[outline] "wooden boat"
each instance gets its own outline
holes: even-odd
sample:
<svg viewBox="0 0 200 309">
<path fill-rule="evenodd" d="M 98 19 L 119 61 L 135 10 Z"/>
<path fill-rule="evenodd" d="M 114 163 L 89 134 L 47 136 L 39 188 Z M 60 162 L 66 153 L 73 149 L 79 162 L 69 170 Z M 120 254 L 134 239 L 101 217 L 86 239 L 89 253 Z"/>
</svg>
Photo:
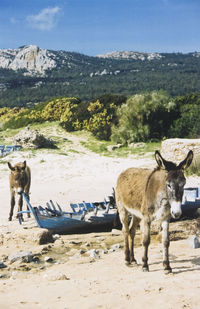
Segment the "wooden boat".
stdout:
<svg viewBox="0 0 200 309">
<path fill-rule="evenodd" d="M 22 221 L 22 214 L 28 212 L 32 214 L 38 226 L 38 227 L 47 229 L 55 233 L 62 234 L 85 233 L 89 232 L 110 231 L 112 230 L 116 215 L 116 209 L 109 200 L 107 203 L 107 201 L 95 203 L 88 203 L 84 202 L 76 204 L 70 204 L 72 211 L 68 212 L 63 211 L 59 204 L 56 203 L 56 206 L 52 200 L 48 203 L 47 202 L 45 208 L 41 206 L 35 207 L 32 206 L 25 193 L 23 191 L 22 195 L 28 207 L 28 211 L 18 211 L 18 218 L 21 225 Z"/>
<path fill-rule="evenodd" d="M 200 207 L 200 187 L 189 187 L 184 189 L 183 201 L 181 206 L 182 210 L 182 214 L 180 219 L 184 219 L 197 217 L 200 213 L 198 215 L 198 210 Z"/>
<path fill-rule="evenodd" d="M 23 147 L 19 145 L 15 145 L 13 146 L 9 145 L 3 146 L 5 145 L 0 145 L 0 156 L 3 157 L 9 154 L 14 151 L 18 151 Z"/>
</svg>

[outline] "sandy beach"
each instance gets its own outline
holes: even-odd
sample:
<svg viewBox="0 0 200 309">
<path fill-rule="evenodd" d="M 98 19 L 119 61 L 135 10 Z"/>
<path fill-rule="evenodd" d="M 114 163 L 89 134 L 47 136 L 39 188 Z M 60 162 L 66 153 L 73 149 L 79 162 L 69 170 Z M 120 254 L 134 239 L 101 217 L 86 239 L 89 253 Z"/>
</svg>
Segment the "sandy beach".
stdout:
<svg viewBox="0 0 200 309">
<path fill-rule="evenodd" d="M 31 151 L 16 152 L 0 160 L 0 194 L 1 198 L 0 215 L 0 260 L 6 267 L 0 269 L 0 308 L 4 309 L 19 308 L 29 309 L 36 308 L 55 309 L 98 308 L 131 308 L 176 309 L 187 308 L 196 309 L 200 308 L 200 248 L 195 249 L 190 248 L 187 238 L 195 232 L 188 225 L 186 229 L 182 226 L 179 232 L 179 236 L 172 239 L 170 249 L 170 257 L 173 273 L 169 275 L 164 275 L 162 264 L 162 246 L 158 237 L 154 237 L 150 249 L 149 256 L 150 272 L 142 273 L 141 266 L 142 248 L 139 241 L 139 230 L 137 235 L 138 241 L 135 255 L 138 261 L 138 266 L 132 267 L 125 267 L 123 253 L 123 240 L 121 231 L 115 230 L 108 233 L 95 233 L 79 235 L 65 235 L 58 237 L 52 244 L 39 245 L 31 238 L 37 229 L 32 219 L 20 226 L 16 218 L 12 222 L 8 222 L 9 204 L 9 188 L 8 181 L 9 171 L 7 165 L 8 160 L 13 163 L 26 160 L 32 171 L 31 202 L 33 206 L 43 205 L 50 199 L 58 202 L 67 211 L 70 202 L 93 201 L 101 201 L 112 193 L 112 189 L 115 185 L 117 178 L 121 171 L 131 166 L 146 167 L 154 167 L 156 162 L 150 157 L 145 157 L 138 159 L 133 157 L 125 158 L 118 158 L 104 157 L 90 152 L 82 148 L 79 153 L 65 151 L 67 155 L 55 154 L 48 150 L 39 151 L 33 155 Z M 25 251 L 30 251 L 36 259 L 30 262 L 19 260 L 11 261 L 10 255 Z M 187 181 L 187 186 L 200 185 L 200 178 L 191 176 Z M 171 230 L 178 228 L 172 225 Z M 92 252 L 97 254 L 92 256 Z"/>
</svg>

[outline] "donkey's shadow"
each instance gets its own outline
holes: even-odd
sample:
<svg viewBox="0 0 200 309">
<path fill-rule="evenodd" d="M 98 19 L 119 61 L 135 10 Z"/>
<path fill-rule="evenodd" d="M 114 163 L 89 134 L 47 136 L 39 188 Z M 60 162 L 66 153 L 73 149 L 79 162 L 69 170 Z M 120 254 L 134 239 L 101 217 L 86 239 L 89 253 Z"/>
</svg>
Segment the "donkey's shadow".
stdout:
<svg viewBox="0 0 200 309">
<path fill-rule="evenodd" d="M 199 271 L 200 271 L 200 262 L 200 257 L 196 257 L 196 256 L 190 259 L 179 259 L 173 260 L 170 262 L 174 265 L 172 267 L 172 273 L 174 274 L 178 274 L 186 272 Z M 181 264 L 188 263 L 190 262 L 193 265 L 198 266 L 199 266 L 199 267 L 187 266 L 177 266 L 173 264 Z M 152 265 L 160 264 L 160 262 L 154 262 L 152 263 L 149 264 Z M 163 270 L 162 266 L 161 268 L 152 271 L 161 271 Z"/>
</svg>

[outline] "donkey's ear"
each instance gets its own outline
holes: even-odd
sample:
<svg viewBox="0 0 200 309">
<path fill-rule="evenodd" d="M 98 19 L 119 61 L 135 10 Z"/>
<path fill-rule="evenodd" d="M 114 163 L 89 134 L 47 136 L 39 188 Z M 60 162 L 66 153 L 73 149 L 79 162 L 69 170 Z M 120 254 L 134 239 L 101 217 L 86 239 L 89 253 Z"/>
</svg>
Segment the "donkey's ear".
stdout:
<svg viewBox="0 0 200 309">
<path fill-rule="evenodd" d="M 9 169 L 13 171 L 14 169 L 14 168 L 9 161 L 8 164 Z"/>
<path fill-rule="evenodd" d="M 155 159 L 157 163 L 160 168 L 164 168 L 163 160 L 164 160 L 161 155 L 159 151 L 157 149 L 155 152 Z"/>
<path fill-rule="evenodd" d="M 160 169 L 161 168 L 162 168 L 168 171 L 169 171 L 176 168 L 176 164 L 173 163 L 173 162 L 165 160 L 161 155 L 159 151 L 157 149 L 155 152 L 155 158 L 157 163 Z"/>
<path fill-rule="evenodd" d="M 24 161 L 23 163 L 23 167 L 25 170 L 26 166 L 26 161 Z"/>
<path fill-rule="evenodd" d="M 181 169 L 187 169 L 190 165 L 192 162 L 193 158 L 194 154 L 193 156 L 193 152 L 194 151 L 190 150 L 187 155 L 187 156 L 183 161 L 179 163 L 178 168 Z"/>
</svg>

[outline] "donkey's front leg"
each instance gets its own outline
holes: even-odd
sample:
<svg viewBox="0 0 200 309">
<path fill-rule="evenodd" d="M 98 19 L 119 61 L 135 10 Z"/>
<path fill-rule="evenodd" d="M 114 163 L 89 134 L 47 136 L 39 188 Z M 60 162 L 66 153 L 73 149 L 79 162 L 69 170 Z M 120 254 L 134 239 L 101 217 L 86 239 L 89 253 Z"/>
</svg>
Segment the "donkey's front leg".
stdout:
<svg viewBox="0 0 200 309">
<path fill-rule="evenodd" d="M 22 195 L 23 194 L 20 194 L 18 202 L 18 212 L 21 211 L 22 211 L 23 200 Z M 23 222 L 23 214 L 18 214 L 17 217 L 21 217 L 21 218 Z"/>
<path fill-rule="evenodd" d="M 168 251 L 170 242 L 169 239 L 169 222 L 167 221 L 163 221 L 162 224 L 162 235 L 163 253 L 163 265 L 165 273 L 167 274 L 172 272 L 172 270 L 170 266 L 169 259 L 169 255 Z"/>
<path fill-rule="evenodd" d="M 15 204 L 15 195 L 13 191 L 11 191 L 11 195 L 10 206 L 10 211 L 8 220 L 11 221 L 12 221 L 13 212 Z"/>
<path fill-rule="evenodd" d="M 150 228 L 151 222 L 149 218 L 147 217 L 148 218 L 143 218 L 142 222 L 143 242 L 142 240 L 144 251 L 142 259 L 142 263 L 143 261 L 142 267 L 143 271 L 149 271 L 148 260 L 148 249 L 150 242 Z"/>
</svg>

